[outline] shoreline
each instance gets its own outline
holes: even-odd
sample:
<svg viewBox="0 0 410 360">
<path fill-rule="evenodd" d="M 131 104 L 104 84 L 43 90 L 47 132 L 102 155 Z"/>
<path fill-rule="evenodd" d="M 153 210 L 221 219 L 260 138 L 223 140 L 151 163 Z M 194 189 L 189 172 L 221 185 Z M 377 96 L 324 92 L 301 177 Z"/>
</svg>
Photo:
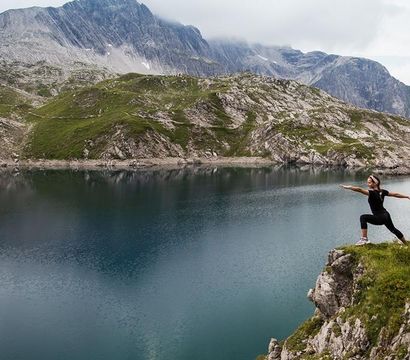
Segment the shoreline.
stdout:
<svg viewBox="0 0 410 360">
<path fill-rule="evenodd" d="M 116 160 L 91 159 L 83 160 L 72 160 L 26 159 L 22 160 L 16 159 L 0 159 L 0 168 L 7 169 L 15 169 L 62 170 L 134 170 L 155 168 L 162 169 L 178 169 L 190 166 L 207 167 L 217 166 L 232 167 L 253 167 L 294 165 L 301 168 L 309 167 L 320 168 L 343 168 L 351 171 L 370 170 L 378 174 L 385 175 L 410 175 L 410 167 L 399 166 L 394 168 L 384 167 L 371 167 L 367 168 L 361 167 L 344 166 L 333 164 L 295 163 L 277 162 L 270 159 L 259 157 L 225 157 L 203 158 L 205 157 L 191 158 L 165 157 L 167 158 L 148 158 L 138 159 Z"/>
<path fill-rule="evenodd" d="M 145 169 L 154 167 L 163 168 L 182 168 L 188 166 L 244 166 L 248 167 L 257 166 L 264 166 L 283 165 L 272 160 L 259 157 L 229 157 L 207 158 L 186 158 L 169 157 L 165 158 L 148 158 L 138 159 L 116 160 L 89 159 L 85 160 L 50 160 L 44 159 L 34 160 L 30 159 L 26 160 L 6 159 L 0 159 L 0 168 L 33 169 L 52 169 L 93 170 L 104 170 L 108 169 L 129 170 Z"/>
</svg>

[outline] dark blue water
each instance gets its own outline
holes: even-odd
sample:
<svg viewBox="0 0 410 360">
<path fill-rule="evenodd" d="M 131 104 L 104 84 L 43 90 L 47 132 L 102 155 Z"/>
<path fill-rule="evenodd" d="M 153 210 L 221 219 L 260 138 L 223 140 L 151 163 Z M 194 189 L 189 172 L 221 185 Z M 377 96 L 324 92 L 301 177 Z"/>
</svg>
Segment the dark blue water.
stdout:
<svg viewBox="0 0 410 360">
<path fill-rule="evenodd" d="M 0 343 L 1 359 L 46 359 L 237 360 L 254 359 L 259 353 L 265 353 L 270 337 L 285 338 L 314 311 L 306 297 L 307 290 L 312 287 L 330 248 L 357 241 L 359 234 L 359 214 L 368 211 L 367 199 L 359 194 L 340 189 L 338 183 L 365 184 L 366 175 L 332 171 L 263 168 L 257 169 L 228 168 L 163 171 L 120 172 L 25 171 L 19 174 L 0 173 Z M 410 235 L 407 219 L 410 209 L 410 201 L 387 198 L 385 203 L 397 227 Z M 386 179 L 386 188 L 394 191 L 409 192 L 409 178 Z M 384 227 L 371 227 L 369 233 L 374 242 L 394 238 Z"/>
</svg>

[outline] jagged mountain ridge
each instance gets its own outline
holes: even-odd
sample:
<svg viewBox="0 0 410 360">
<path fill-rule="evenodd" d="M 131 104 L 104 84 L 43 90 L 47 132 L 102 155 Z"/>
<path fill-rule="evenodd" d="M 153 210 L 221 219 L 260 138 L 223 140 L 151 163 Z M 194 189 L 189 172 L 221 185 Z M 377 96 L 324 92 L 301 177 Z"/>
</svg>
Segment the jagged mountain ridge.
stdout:
<svg viewBox="0 0 410 360">
<path fill-rule="evenodd" d="M 0 58 L 8 63 L 33 64 L 44 60 L 52 65 L 66 68 L 81 63 L 108 68 L 112 72 L 134 72 L 160 74 L 186 73 L 197 76 L 207 76 L 239 72 L 249 70 L 257 74 L 297 80 L 309 85 L 316 86 L 339 98 L 358 106 L 410 117 L 410 88 L 391 76 L 382 65 L 368 59 L 330 55 L 317 51 L 306 53 L 286 47 L 267 46 L 230 41 L 205 40 L 197 28 L 164 20 L 155 15 L 144 5 L 132 0 L 76 0 L 57 8 L 34 8 L 6 11 L 0 15 Z"/>
</svg>

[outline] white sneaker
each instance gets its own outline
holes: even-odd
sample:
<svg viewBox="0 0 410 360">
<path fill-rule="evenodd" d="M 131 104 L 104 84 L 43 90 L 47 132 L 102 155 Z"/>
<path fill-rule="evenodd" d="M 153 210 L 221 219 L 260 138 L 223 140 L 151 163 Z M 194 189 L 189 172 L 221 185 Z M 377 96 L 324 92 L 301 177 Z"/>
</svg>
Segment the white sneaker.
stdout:
<svg viewBox="0 0 410 360">
<path fill-rule="evenodd" d="M 360 240 L 354 245 L 359 246 L 368 244 L 371 242 L 367 239 L 369 238 L 361 237 Z"/>
</svg>

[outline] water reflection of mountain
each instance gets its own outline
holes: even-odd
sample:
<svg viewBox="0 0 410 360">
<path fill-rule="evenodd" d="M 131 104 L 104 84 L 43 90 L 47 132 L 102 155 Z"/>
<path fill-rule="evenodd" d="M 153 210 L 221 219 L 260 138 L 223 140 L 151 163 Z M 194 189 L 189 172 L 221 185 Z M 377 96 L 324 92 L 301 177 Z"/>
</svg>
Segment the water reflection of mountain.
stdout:
<svg viewBox="0 0 410 360">
<path fill-rule="evenodd" d="M 361 174 L 361 170 L 337 168 L 306 166 L 300 167 L 279 165 L 268 167 L 254 166 L 240 167 L 236 166 L 224 167 L 197 166 L 177 168 L 151 168 L 128 171 L 111 169 L 107 170 L 23 170 L 19 171 L 8 169 L 0 169 L 0 185 L 2 189 L 13 189 L 38 185 L 40 189 L 43 177 L 53 178 L 53 188 L 57 188 L 67 182 L 83 182 L 92 186 L 103 183 L 110 185 L 131 185 L 158 184 L 181 180 L 188 181 L 187 184 L 194 184 L 196 180 L 205 177 L 212 177 L 221 181 L 231 179 L 237 174 L 248 175 L 255 185 L 262 184 L 273 186 L 307 184 L 313 184 L 331 180 L 333 178 L 339 178 L 342 173 L 350 176 L 354 174 Z"/>
</svg>

